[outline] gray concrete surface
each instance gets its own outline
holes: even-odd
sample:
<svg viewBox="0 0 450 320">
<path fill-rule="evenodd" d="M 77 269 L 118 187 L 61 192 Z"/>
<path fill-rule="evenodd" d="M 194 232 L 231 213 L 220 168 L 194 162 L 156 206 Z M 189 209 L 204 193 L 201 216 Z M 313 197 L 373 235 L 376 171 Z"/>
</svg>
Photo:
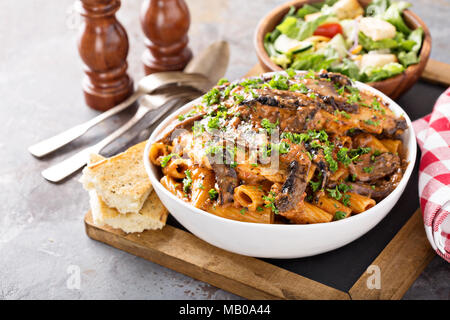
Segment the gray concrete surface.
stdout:
<svg viewBox="0 0 450 320">
<path fill-rule="evenodd" d="M 80 85 L 82 70 L 76 47 L 77 17 L 71 13 L 73 0 L 1 0 L 0 6 L 0 118 L 3 124 L 0 128 L 0 147 L 3 152 L 0 158 L 0 299 L 233 299 L 238 297 L 209 285 L 89 239 L 85 234 L 82 219 L 88 208 L 88 196 L 77 181 L 79 175 L 59 185 L 47 183 L 40 175 L 41 170 L 65 157 L 83 145 L 99 140 L 103 134 L 123 121 L 125 117 L 118 117 L 93 131 L 64 150 L 44 160 L 36 160 L 25 149 L 31 144 L 93 117 L 97 113 L 84 106 Z M 244 1 L 240 0 L 187 0 L 191 13 L 190 45 L 195 53 L 215 40 L 226 39 L 231 44 L 231 64 L 226 76 L 230 79 L 238 78 L 257 62 L 252 43 L 254 29 L 259 19 L 273 7 L 282 2 L 273 0 Z M 432 58 L 450 63 L 450 45 L 448 41 L 450 34 L 450 2 L 446 0 L 412 0 L 415 10 L 430 27 L 433 38 Z M 437 256 L 406 294 L 406 299 L 449 299 L 450 266 Z M 140 57 L 143 48 L 143 39 L 138 20 L 140 1 L 124 1 L 117 16 L 127 29 L 130 40 L 129 71 L 135 80 L 143 75 Z M 81 277 L 79 288 L 73 277 L 79 270 Z"/>
</svg>

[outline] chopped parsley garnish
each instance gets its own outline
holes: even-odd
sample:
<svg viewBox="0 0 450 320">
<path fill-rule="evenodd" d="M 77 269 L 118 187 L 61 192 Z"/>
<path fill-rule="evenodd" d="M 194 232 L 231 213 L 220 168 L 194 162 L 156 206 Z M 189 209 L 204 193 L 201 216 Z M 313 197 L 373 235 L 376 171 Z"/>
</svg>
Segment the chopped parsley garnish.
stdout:
<svg viewBox="0 0 450 320">
<path fill-rule="evenodd" d="M 328 134 L 323 130 L 318 131 L 318 132 L 314 130 L 308 130 L 308 134 L 311 139 L 318 139 L 322 142 L 327 142 L 328 140 Z"/>
<path fill-rule="evenodd" d="M 379 121 L 374 121 L 370 119 L 366 119 L 368 120 L 364 120 L 365 123 L 369 125 L 376 126 L 380 125 L 379 124 Z"/>
<path fill-rule="evenodd" d="M 376 97 L 375 96 L 371 104 L 371 109 L 372 107 L 375 111 L 379 111 L 383 114 L 385 114 L 385 111 L 381 106 Z"/>
<path fill-rule="evenodd" d="M 272 155 L 272 152 L 281 154 L 285 154 L 289 152 L 290 148 L 290 146 L 287 142 L 283 141 L 282 142 L 275 144 L 277 143 L 269 143 L 265 146 L 264 146 L 262 150 L 264 155 L 268 157 Z"/>
<path fill-rule="evenodd" d="M 280 153 L 283 154 L 285 154 L 289 152 L 290 150 L 290 146 L 287 142 L 283 141 L 278 144 L 279 146 L 278 148 Z"/>
<path fill-rule="evenodd" d="M 361 155 L 369 153 L 371 150 L 371 148 L 369 147 L 363 148 L 365 147 L 360 147 L 356 149 L 352 149 L 348 152 L 349 158 L 350 156 L 351 161 L 354 161 L 360 157 Z"/>
<path fill-rule="evenodd" d="M 239 83 L 242 86 L 246 88 L 254 88 L 252 89 L 260 88 L 260 86 L 263 82 L 264 81 L 260 78 L 248 78 L 250 79 L 246 79 Z"/>
<path fill-rule="evenodd" d="M 175 153 L 171 153 L 171 154 L 165 156 L 161 159 L 160 164 L 163 169 L 171 159 L 173 157 L 179 157 L 179 155 Z"/>
<path fill-rule="evenodd" d="M 316 77 L 316 75 L 314 71 L 313 70 L 309 70 L 303 77 L 303 78 L 308 79 L 308 78 L 311 79 L 315 79 Z"/>
<path fill-rule="evenodd" d="M 217 154 L 222 154 L 223 148 L 224 147 L 219 145 L 215 145 L 213 146 L 209 146 L 205 151 L 206 154 L 209 155 L 213 155 L 213 156 Z"/>
<path fill-rule="evenodd" d="M 339 95 L 343 95 L 345 88 L 345 86 L 343 86 L 339 88 L 337 87 L 339 86 L 335 85 L 336 91 Z"/>
<path fill-rule="evenodd" d="M 364 166 L 363 171 L 367 173 L 371 173 L 373 171 L 374 167 L 372 166 L 368 167 L 365 167 Z"/>
<path fill-rule="evenodd" d="M 240 210 L 240 214 L 244 215 L 245 213 L 248 209 L 247 208 L 243 208 Z"/>
<path fill-rule="evenodd" d="M 332 172 L 336 172 L 338 168 L 338 163 L 333 159 L 332 154 L 332 148 L 328 147 L 324 149 L 325 156 L 325 160 L 328 162 L 329 168 Z"/>
<path fill-rule="evenodd" d="M 338 187 L 333 188 L 335 189 L 327 189 L 327 190 L 329 193 L 330 197 L 335 198 L 333 199 L 340 200 L 342 198 L 342 194 L 339 190 Z"/>
<path fill-rule="evenodd" d="M 258 206 L 256 209 L 256 210 L 260 212 L 264 210 L 263 208 Z"/>
<path fill-rule="evenodd" d="M 342 147 L 337 153 L 337 160 L 344 164 L 346 166 L 348 166 L 352 161 L 348 155 L 348 148 Z"/>
<path fill-rule="evenodd" d="M 347 100 L 346 102 L 350 104 L 356 103 L 362 100 L 360 94 L 359 89 L 356 88 L 351 86 L 347 86 L 345 87 L 349 90 L 350 94 L 351 95 L 347 96 Z"/>
<path fill-rule="evenodd" d="M 338 189 L 342 192 L 345 193 L 352 189 L 352 187 L 343 183 L 342 183 L 338 185 Z"/>
<path fill-rule="evenodd" d="M 335 110 L 334 114 L 337 116 L 340 114 L 341 115 L 347 119 L 350 119 L 351 117 L 347 112 L 343 111 Z"/>
<path fill-rule="evenodd" d="M 334 217 L 335 220 L 340 220 L 345 218 L 346 217 L 346 213 L 342 211 L 336 211 Z"/>
<path fill-rule="evenodd" d="M 208 123 L 207 124 L 208 128 L 213 129 L 218 129 L 220 124 L 220 120 L 219 117 L 215 116 L 217 117 L 211 117 L 208 119 Z"/>
<path fill-rule="evenodd" d="M 350 207 L 350 196 L 349 194 L 345 194 L 344 196 L 343 194 L 342 202 L 344 205 L 348 207 L 349 205 Z"/>
<path fill-rule="evenodd" d="M 272 134 L 273 130 L 279 125 L 279 123 L 278 119 L 276 123 L 271 123 L 267 118 L 263 118 L 261 122 L 261 126 L 266 130 L 268 134 Z"/>
<path fill-rule="evenodd" d="M 239 103 L 238 104 L 242 103 L 245 99 L 244 96 L 241 95 L 235 92 L 235 93 L 232 94 L 233 97 L 235 102 Z"/>
<path fill-rule="evenodd" d="M 268 196 L 263 196 L 263 200 L 267 202 L 269 202 L 265 204 L 265 207 L 269 208 L 276 214 L 280 213 L 279 212 L 279 211 L 276 207 L 274 203 L 275 201 L 275 196 L 274 192 L 270 191 Z"/>
<path fill-rule="evenodd" d="M 192 184 L 192 175 L 190 170 L 188 169 L 189 170 L 185 170 L 186 177 L 183 180 L 183 189 L 184 193 L 188 193 L 190 188 Z"/>
<path fill-rule="evenodd" d="M 194 137 L 198 137 L 199 136 L 204 132 L 204 128 L 201 122 L 197 121 L 195 122 L 194 123 L 194 127 L 193 125 L 192 130 Z"/>
<path fill-rule="evenodd" d="M 297 91 L 304 94 L 308 93 L 308 89 L 305 84 L 301 83 L 295 83 L 289 87 L 289 91 L 297 92 L 295 91 Z"/>
<path fill-rule="evenodd" d="M 374 162 L 376 161 L 376 157 L 377 157 L 382 154 L 381 153 L 379 150 L 375 150 L 372 155 L 371 157 L 371 161 Z"/>
<path fill-rule="evenodd" d="M 225 100 L 226 99 L 229 97 L 231 90 L 235 88 L 236 86 L 235 82 L 234 84 L 231 84 L 226 87 L 222 94 L 222 96 Z"/>
<path fill-rule="evenodd" d="M 322 180 L 317 181 L 317 182 L 310 180 L 310 184 L 313 191 L 314 192 L 316 192 L 322 184 Z"/>
<path fill-rule="evenodd" d="M 288 90 L 289 88 L 288 78 L 282 75 L 278 74 L 277 74 L 270 80 L 268 84 L 271 88 L 275 89 L 284 90 Z"/>
<path fill-rule="evenodd" d="M 218 81 L 217 85 L 219 86 L 229 82 L 228 79 L 224 78 L 222 78 Z"/>
<path fill-rule="evenodd" d="M 290 68 L 289 68 L 285 70 L 289 77 L 292 78 L 296 75 L 296 73 L 294 69 Z"/>
<path fill-rule="evenodd" d="M 288 132 L 284 132 L 281 134 L 281 138 L 283 139 L 287 139 L 293 143 L 298 144 L 300 144 L 309 140 L 310 138 L 308 134 L 306 133 L 299 133 L 301 134 Z"/>
<path fill-rule="evenodd" d="M 203 96 L 203 100 L 202 101 L 208 106 L 219 103 L 220 101 L 221 94 L 219 90 L 220 89 L 214 88 L 207 93 Z"/>
<path fill-rule="evenodd" d="M 197 111 L 196 110 L 193 110 L 189 111 L 189 112 L 178 116 L 178 120 L 181 121 L 186 120 L 184 119 L 189 118 L 197 114 Z"/>
<path fill-rule="evenodd" d="M 347 207 L 346 201 L 348 204 L 349 195 L 342 194 L 351 190 L 351 186 L 349 186 L 343 183 L 341 183 L 333 189 L 327 189 L 327 190 L 329 193 L 330 197 L 331 197 L 339 201 L 340 200 L 342 199 L 345 206 L 346 205 Z"/>
<path fill-rule="evenodd" d="M 218 192 L 214 189 L 210 189 L 208 192 L 209 196 L 211 200 L 215 200 L 218 196 Z"/>
</svg>

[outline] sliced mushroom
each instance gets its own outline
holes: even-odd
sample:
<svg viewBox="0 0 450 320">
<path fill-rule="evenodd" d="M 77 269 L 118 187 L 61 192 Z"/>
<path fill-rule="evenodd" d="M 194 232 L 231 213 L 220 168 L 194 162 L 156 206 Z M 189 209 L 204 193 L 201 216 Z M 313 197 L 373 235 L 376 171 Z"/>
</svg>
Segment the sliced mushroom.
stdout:
<svg viewBox="0 0 450 320">
<path fill-rule="evenodd" d="M 400 159 L 398 156 L 391 153 L 384 153 L 378 156 L 375 156 L 371 154 L 365 154 L 359 157 L 357 162 L 349 165 L 349 170 L 352 175 L 356 176 L 357 180 L 364 182 L 377 180 L 386 176 L 390 174 L 400 167 Z"/>
</svg>

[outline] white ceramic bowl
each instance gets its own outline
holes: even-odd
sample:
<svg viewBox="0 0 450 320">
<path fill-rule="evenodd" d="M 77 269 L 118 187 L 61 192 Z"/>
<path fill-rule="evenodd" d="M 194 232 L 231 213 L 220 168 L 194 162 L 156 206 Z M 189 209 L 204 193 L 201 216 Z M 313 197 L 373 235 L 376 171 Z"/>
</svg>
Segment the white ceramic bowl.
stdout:
<svg viewBox="0 0 450 320">
<path fill-rule="evenodd" d="M 402 137 L 404 145 L 408 150 L 407 160 L 409 164 L 403 177 L 396 189 L 389 195 L 375 206 L 360 214 L 345 219 L 327 223 L 303 225 L 263 224 L 241 222 L 223 218 L 196 208 L 182 201 L 162 186 L 159 180 L 161 176 L 157 167 L 150 163 L 148 155 L 150 145 L 160 139 L 162 135 L 170 129 L 170 124 L 178 115 L 186 112 L 194 105 L 200 102 L 201 98 L 192 101 L 169 116 L 154 130 L 147 143 L 144 153 L 144 164 L 150 180 L 159 198 L 176 220 L 188 230 L 205 241 L 220 248 L 236 253 L 249 256 L 268 258 L 297 258 L 315 255 L 339 248 L 360 237 L 369 231 L 385 217 L 396 203 L 403 192 L 412 172 L 416 157 L 416 142 L 410 119 L 399 105 L 379 91 L 359 82 L 355 82 L 357 87 L 375 94 L 389 104 L 390 109 L 398 116 L 403 115 L 406 120 L 408 128 Z M 270 75 L 275 73 L 268 73 L 264 75 Z"/>
</svg>

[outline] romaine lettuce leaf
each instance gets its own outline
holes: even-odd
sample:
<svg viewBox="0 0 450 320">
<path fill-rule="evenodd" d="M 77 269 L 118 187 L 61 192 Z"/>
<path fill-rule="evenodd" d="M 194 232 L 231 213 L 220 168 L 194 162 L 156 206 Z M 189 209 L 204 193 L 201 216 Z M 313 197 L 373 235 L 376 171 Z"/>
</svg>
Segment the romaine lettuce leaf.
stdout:
<svg viewBox="0 0 450 320">
<path fill-rule="evenodd" d="M 415 43 L 415 44 L 411 49 L 411 51 L 418 53 L 419 52 L 422 45 L 423 37 L 423 33 L 424 35 L 423 29 L 420 27 L 410 32 L 412 33 L 408 36 L 408 40 L 416 42 Z"/>
<path fill-rule="evenodd" d="M 401 2 L 395 2 L 391 4 L 381 17 L 383 19 L 389 22 L 394 25 L 397 29 L 398 30 L 408 35 L 412 32 L 411 31 L 407 25 L 405 23 L 402 17 L 402 11 L 411 6 L 411 4 L 407 2 L 403 1 L 399 1 Z"/>
<path fill-rule="evenodd" d="M 322 69 L 328 69 L 333 62 L 337 60 L 337 55 L 333 55 L 331 51 L 324 53 L 315 53 L 310 50 L 294 55 L 293 62 L 291 67 L 296 70 L 311 70 L 318 71 Z"/>
<path fill-rule="evenodd" d="M 383 15 L 386 11 L 390 5 L 390 1 L 388 0 L 373 0 L 371 4 L 367 6 L 365 11 L 367 16 L 378 17 Z"/>
<path fill-rule="evenodd" d="M 359 32 L 358 37 L 358 41 L 361 46 L 367 51 L 385 49 L 392 49 L 398 47 L 398 42 L 394 39 L 384 39 L 376 41 L 374 41 L 370 38 L 366 36 L 363 32 Z"/>
<path fill-rule="evenodd" d="M 303 19 L 306 15 L 318 12 L 320 11 L 319 9 L 315 7 L 308 4 L 306 4 L 301 8 L 299 8 L 296 14 L 296 16 Z"/>
<path fill-rule="evenodd" d="M 412 43 L 408 49 L 403 44 L 402 47 L 405 51 L 398 52 L 397 56 L 400 62 L 405 68 L 412 64 L 416 64 L 420 61 L 419 52 L 422 44 L 423 32 L 422 28 L 418 28 L 411 32 L 407 40 L 402 41 L 402 44 L 407 43 Z"/>
<path fill-rule="evenodd" d="M 332 48 L 337 51 L 338 54 L 341 59 L 347 55 L 347 48 L 343 37 L 342 34 L 337 34 L 328 42 L 327 47 Z"/>
<path fill-rule="evenodd" d="M 405 51 L 401 52 L 400 52 L 397 57 L 400 62 L 405 68 L 413 64 L 417 64 L 419 61 L 420 60 L 416 53 L 412 51 L 408 52 L 403 52 Z"/>
<path fill-rule="evenodd" d="M 300 41 L 312 36 L 314 32 L 317 28 L 318 26 L 326 21 L 329 16 L 327 15 L 322 15 L 311 21 L 301 23 L 299 32 L 298 33 L 296 39 Z"/>
<path fill-rule="evenodd" d="M 283 54 L 277 54 L 270 57 L 270 58 L 275 64 L 279 65 L 284 69 L 288 68 L 288 66 L 291 62 L 290 58 L 287 55 Z"/>
<path fill-rule="evenodd" d="M 335 65 L 334 65 L 330 67 L 330 71 L 335 72 L 337 72 L 346 75 L 351 78 L 357 80 L 359 80 L 360 76 L 360 72 L 358 67 L 355 62 L 349 59 L 343 59 L 342 63 Z"/>
<path fill-rule="evenodd" d="M 290 16 L 289 16 L 285 18 L 283 22 L 276 27 L 277 30 L 289 37 L 295 39 L 299 32 L 299 28 L 297 25 L 297 18 Z"/>
<path fill-rule="evenodd" d="M 393 76 L 399 74 L 403 72 L 405 68 L 401 64 L 392 62 L 394 63 L 385 64 L 383 67 L 375 67 L 367 68 L 364 73 L 363 76 L 363 81 L 368 82 L 373 82 L 382 80 Z"/>
</svg>

